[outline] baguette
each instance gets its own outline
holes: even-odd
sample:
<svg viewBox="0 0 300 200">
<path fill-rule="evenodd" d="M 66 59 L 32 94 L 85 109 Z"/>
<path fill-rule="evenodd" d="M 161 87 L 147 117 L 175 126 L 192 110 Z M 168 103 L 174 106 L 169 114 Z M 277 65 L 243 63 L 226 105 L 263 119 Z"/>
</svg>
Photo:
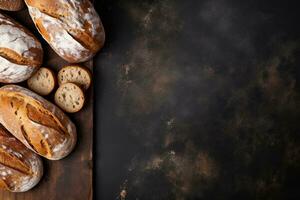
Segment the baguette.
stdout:
<svg viewBox="0 0 300 200">
<path fill-rule="evenodd" d="M 15 83 L 23 81 L 27 79 L 39 68 L 42 63 L 43 55 L 43 51 L 40 42 L 25 28 L 21 25 L 10 18 L 0 13 L 0 33 L 1 37 L 0 44 L 0 82 L 5 83 Z"/>
<path fill-rule="evenodd" d="M 0 88 L 0 123 L 20 141 L 31 150 L 44 157 L 51 160 L 58 160 L 63 158 L 71 152 L 76 142 L 76 129 L 74 124 L 70 120 L 58 107 L 31 91 L 20 86 L 12 85 L 7 85 Z"/>
<path fill-rule="evenodd" d="M 0 189 L 7 190 L 13 192 L 23 192 L 27 191 L 35 186 L 40 180 L 43 174 L 43 167 L 42 162 L 39 156 L 34 153 L 27 148 L 7 131 L 1 124 L 0 126 Z"/>
<path fill-rule="evenodd" d="M 105 39 L 105 32 L 101 21 L 91 2 L 88 0 L 70 0 L 66 1 L 62 0 L 24 0 L 27 6 L 30 14 L 39 32 L 59 56 L 71 63 L 77 63 L 87 61 L 98 51 L 103 47 Z"/>
</svg>

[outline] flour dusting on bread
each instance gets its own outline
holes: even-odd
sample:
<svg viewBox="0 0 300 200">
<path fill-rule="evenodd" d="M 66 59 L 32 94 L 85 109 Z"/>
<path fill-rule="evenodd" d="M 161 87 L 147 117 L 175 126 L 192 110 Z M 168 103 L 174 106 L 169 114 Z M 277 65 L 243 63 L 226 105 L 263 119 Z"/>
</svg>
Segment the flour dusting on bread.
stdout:
<svg viewBox="0 0 300 200">
<path fill-rule="evenodd" d="M 57 107 L 40 96 L 23 87 L 15 85 L 7 85 L 0 88 L 0 123 L 25 145 L 30 149 L 40 155 L 52 160 L 59 160 L 66 156 L 71 152 L 75 145 L 77 136 L 76 135 L 76 130 L 75 126 L 65 114 Z"/>
<path fill-rule="evenodd" d="M 48 42 L 59 55 L 63 57 L 67 56 L 71 56 L 75 58 L 76 60 L 81 61 L 82 55 L 84 53 L 88 53 L 88 50 L 84 47 L 77 41 L 65 30 L 64 26 L 61 21 L 55 18 L 41 12 L 40 11 L 39 9 L 32 7 L 28 6 L 29 10 L 33 18 L 37 20 L 37 19 L 41 20 L 44 27 L 47 31 L 50 37 Z"/>
<path fill-rule="evenodd" d="M 105 32 L 100 18 L 92 4 L 89 0 L 56 0 L 48 1 L 46 0 L 41 2 L 25 0 L 31 16 L 37 28 L 41 34 L 54 50 L 54 51 L 64 59 L 71 63 L 77 63 L 87 61 L 101 48 L 102 48 L 105 40 Z"/>
<path fill-rule="evenodd" d="M 2 189 L 6 189 L 13 192 L 23 192 L 27 191 L 33 187 L 38 183 L 42 176 L 43 172 L 43 166 L 40 158 L 34 153 L 28 149 L 19 141 L 8 132 L 4 127 L 0 125 L 0 151 L 1 155 L 0 164 L 0 181 L 5 184 L 0 186 Z"/>
<path fill-rule="evenodd" d="M 0 56 L 0 82 L 12 83 L 16 83 L 21 82 L 29 78 L 31 75 L 35 70 L 35 69 L 36 68 L 25 65 L 22 65 L 16 64 Z"/>
<path fill-rule="evenodd" d="M 22 26 L 10 18 L 5 16 L 0 13 L 0 33 L 1 37 L 0 42 L 0 82 L 7 83 L 17 83 L 25 80 L 29 78 L 40 65 L 42 62 L 43 54 L 42 56 L 43 51 L 41 45 L 37 39 L 27 30 Z"/>
</svg>

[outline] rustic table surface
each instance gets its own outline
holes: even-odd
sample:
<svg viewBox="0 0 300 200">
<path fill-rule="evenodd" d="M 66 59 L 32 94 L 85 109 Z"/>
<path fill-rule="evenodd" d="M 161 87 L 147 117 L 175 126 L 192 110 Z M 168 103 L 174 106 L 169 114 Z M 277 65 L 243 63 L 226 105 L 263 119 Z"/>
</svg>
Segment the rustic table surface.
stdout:
<svg viewBox="0 0 300 200">
<path fill-rule="evenodd" d="M 93 139 L 93 87 L 87 91 L 86 98 L 87 100 L 84 107 L 80 112 L 69 115 L 72 120 L 75 124 L 77 129 L 78 139 L 77 145 L 72 153 L 64 159 L 57 161 L 49 161 L 44 158 L 44 175 L 40 183 L 30 191 L 23 193 L 13 193 L 2 191 L 0 191 L 0 200 L 79 200 L 93 200 Z M 4 12 L 22 24 L 34 33 L 39 38 L 42 43 L 44 51 L 44 66 L 57 71 L 67 63 L 63 60 L 50 48 L 37 31 L 26 9 L 19 12 Z M 89 61 L 84 65 L 92 70 L 93 61 Z M 54 100 L 53 94 L 45 98 L 54 103 Z M 26 83 L 21 83 L 21 85 L 26 86 Z"/>
</svg>

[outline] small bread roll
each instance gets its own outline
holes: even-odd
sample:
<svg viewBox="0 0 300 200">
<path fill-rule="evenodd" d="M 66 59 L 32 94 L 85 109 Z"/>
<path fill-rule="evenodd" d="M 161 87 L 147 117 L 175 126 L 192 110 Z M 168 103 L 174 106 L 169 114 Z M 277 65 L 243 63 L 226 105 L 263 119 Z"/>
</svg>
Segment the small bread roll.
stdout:
<svg viewBox="0 0 300 200">
<path fill-rule="evenodd" d="M 89 70 L 86 68 L 79 65 L 72 65 L 70 66 L 66 66 L 61 69 L 58 73 L 58 84 L 61 85 L 69 82 L 74 83 L 78 85 L 83 89 L 86 90 L 90 87 L 92 79 L 92 76 Z"/>
<path fill-rule="evenodd" d="M 47 95 L 51 93 L 55 87 L 56 83 L 56 78 L 54 72 L 48 68 L 42 67 L 29 79 L 27 81 L 28 87 L 35 92 L 41 95 Z"/>
<path fill-rule="evenodd" d="M 10 11 L 17 11 L 21 10 L 24 6 L 24 1 L 22 0 L 0 0 L 0 9 Z"/>
<path fill-rule="evenodd" d="M 13 192 L 23 192 L 27 191 L 35 186 L 40 180 L 43 174 L 43 166 L 40 157 L 25 146 L 13 136 L 0 124 L 0 189 L 7 190 Z"/>
<path fill-rule="evenodd" d="M 79 112 L 77 111 L 81 110 L 84 104 L 85 100 L 84 94 L 81 88 L 80 87 L 73 83 L 63 83 L 58 89 L 55 94 L 55 102 L 59 107 L 67 112 L 72 113 Z"/>
</svg>

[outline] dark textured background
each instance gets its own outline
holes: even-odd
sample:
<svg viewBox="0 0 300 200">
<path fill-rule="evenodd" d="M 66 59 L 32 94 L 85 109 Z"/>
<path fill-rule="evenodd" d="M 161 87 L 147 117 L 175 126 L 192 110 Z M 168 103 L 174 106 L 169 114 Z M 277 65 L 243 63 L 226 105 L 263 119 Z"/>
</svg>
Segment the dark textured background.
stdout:
<svg viewBox="0 0 300 200">
<path fill-rule="evenodd" d="M 299 57 L 300 43 L 299 20 L 299 8 L 294 1 L 254 0 L 155 0 L 100 0 L 95 3 L 105 26 L 107 34 L 106 46 L 97 57 L 95 65 L 95 137 L 94 144 L 95 199 L 111 200 L 120 198 L 119 194 L 123 189 L 127 191 L 126 199 L 156 200 L 209 199 L 261 199 L 265 200 L 288 199 L 300 199 L 299 177 L 300 173 L 300 108 Z"/>
</svg>

